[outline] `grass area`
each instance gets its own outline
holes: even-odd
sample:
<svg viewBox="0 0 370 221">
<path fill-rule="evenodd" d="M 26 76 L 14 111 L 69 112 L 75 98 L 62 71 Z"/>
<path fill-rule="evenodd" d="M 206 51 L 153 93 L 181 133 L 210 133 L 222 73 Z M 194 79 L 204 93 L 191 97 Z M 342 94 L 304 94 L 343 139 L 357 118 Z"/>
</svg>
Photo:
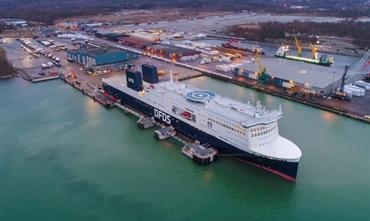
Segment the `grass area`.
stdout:
<svg viewBox="0 0 370 221">
<path fill-rule="evenodd" d="M 12 77 L 13 76 L 16 74 L 17 74 L 17 70 L 11 65 L 7 59 L 6 55 L 6 51 L 2 48 L 0 48 L 0 78 Z"/>
</svg>

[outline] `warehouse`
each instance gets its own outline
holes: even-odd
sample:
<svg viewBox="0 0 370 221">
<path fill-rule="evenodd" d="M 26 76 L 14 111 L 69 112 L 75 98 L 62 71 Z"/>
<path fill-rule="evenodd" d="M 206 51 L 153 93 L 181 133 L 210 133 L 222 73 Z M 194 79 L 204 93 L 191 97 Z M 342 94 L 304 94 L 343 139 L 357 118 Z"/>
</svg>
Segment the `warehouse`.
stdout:
<svg viewBox="0 0 370 221">
<path fill-rule="evenodd" d="M 6 26 L 17 27 L 24 27 L 28 26 L 27 22 L 25 20 L 21 19 L 0 19 L 0 23 L 6 25 Z"/>
<path fill-rule="evenodd" d="M 95 36 L 99 38 L 106 39 L 108 40 L 117 42 L 120 37 L 127 36 L 123 33 L 119 32 L 103 31 L 99 31 L 95 33 Z"/>
<path fill-rule="evenodd" d="M 138 54 L 122 50 L 111 48 L 92 48 L 90 49 L 83 49 L 71 50 L 67 52 L 68 56 L 68 61 L 72 62 L 74 61 L 87 67 L 105 66 L 110 65 L 114 66 L 118 64 L 124 63 L 134 59 L 138 58 Z"/>
<path fill-rule="evenodd" d="M 146 46 L 155 43 L 152 41 L 147 40 L 136 38 L 137 37 L 127 36 L 117 37 L 117 42 L 121 43 L 122 44 L 138 48 L 142 49 L 146 47 Z"/>
<path fill-rule="evenodd" d="M 62 28 L 66 30 L 76 30 L 80 29 L 80 25 L 76 22 L 61 22 L 63 23 L 58 23 L 56 26 L 60 28 Z"/>
<path fill-rule="evenodd" d="M 263 61 L 264 66 L 272 79 L 269 80 L 269 82 L 283 87 L 296 86 L 300 87 L 309 88 L 318 93 L 330 93 L 334 88 L 338 87 L 338 82 L 339 82 L 344 71 L 344 67 L 341 65 L 333 65 L 333 67 L 327 67 L 316 65 L 293 61 L 277 58 L 264 58 Z M 255 80 L 257 76 L 253 73 L 258 72 L 259 68 L 258 63 L 251 60 L 235 70 L 237 75 L 242 75 Z"/>
<path fill-rule="evenodd" d="M 155 44 L 148 45 L 145 47 L 145 51 L 152 54 L 163 57 L 174 59 L 179 59 L 180 57 L 187 56 L 192 56 L 196 54 L 200 54 L 200 52 L 193 50 L 185 48 L 169 45 L 154 43 Z"/>
</svg>

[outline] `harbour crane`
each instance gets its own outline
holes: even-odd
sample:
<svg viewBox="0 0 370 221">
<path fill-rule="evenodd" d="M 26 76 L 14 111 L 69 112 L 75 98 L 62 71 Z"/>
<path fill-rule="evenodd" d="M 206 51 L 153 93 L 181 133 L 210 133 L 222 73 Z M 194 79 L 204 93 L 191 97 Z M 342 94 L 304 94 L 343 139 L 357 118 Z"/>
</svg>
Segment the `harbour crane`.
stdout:
<svg viewBox="0 0 370 221">
<path fill-rule="evenodd" d="M 341 80 L 340 87 L 336 90 L 334 91 L 333 96 L 335 98 L 347 101 L 351 101 L 352 96 L 346 92 L 344 91 L 344 87 L 347 74 L 348 73 L 349 65 L 346 65 L 345 68 L 344 73 L 341 78 Z"/>
<path fill-rule="evenodd" d="M 266 70 L 263 64 L 262 63 L 260 54 L 257 53 L 255 56 L 255 60 L 258 66 L 258 73 L 261 74 L 261 73 L 266 71 Z"/>
<path fill-rule="evenodd" d="M 262 63 L 261 59 L 261 55 L 260 53 L 256 53 L 255 56 L 255 62 L 257 63 L 258 67 L 258 78 L 257 82 L 260 84 L 263 84 L 267 82 L 269 78 L 269 74 L 268 76 L 265 66 Z"/>
<path fill-rule="evenodd" d="M 77 80 L 77 78 L 76 74 L 72 68 L 70 71 L 70 76 L 72 80 Z"/>
<path fill-rule="evenodd" d="M 370 71 L 366 74 L 365 79 L 368 81 L 370 81 Z M 365 68 L 366 71 L 368 69 L 370 65 L 370 61 L 367 61 L 369 62 L 365 65 L 364 69 Z"/>
<path fill-rule="evenodd" d="M 301 57 L 302 55 L 302 46 L 301 42 L 296 38 L 298 37 L 294 37 L 295 41 L 296 49 L 297 47 L 298 56 Z"/>
<path fill-rule="evenodd" d="M 318 49 L 316 45 L 312 44 L 310 44 L 312 54 L 312 58 L 316 60 L 318 59 Z"/>
</svg>

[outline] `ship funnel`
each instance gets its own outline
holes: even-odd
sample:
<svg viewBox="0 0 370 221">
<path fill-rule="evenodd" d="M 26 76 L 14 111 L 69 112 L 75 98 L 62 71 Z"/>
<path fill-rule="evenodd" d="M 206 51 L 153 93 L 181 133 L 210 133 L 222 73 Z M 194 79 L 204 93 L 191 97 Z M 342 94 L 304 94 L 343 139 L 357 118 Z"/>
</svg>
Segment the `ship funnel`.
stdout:
<svg viewBox="0 0 370 221">
<path fill-rule="evenodd" d="M 158 83 L 159 81 L 157 69 L 157 67 L 153 65 L 147 64 L 143 64 L 142 67 L 143 80 L 146 82 L 151 83 Z"/>
<path fill-rule="evenodd" d="M 133 70 L 126 70 L 126 75 L 127 87 L 128 87 L 136 91 L 142 91 L 143 89 L 143 82 L 141 72 Z"/>
</svg>

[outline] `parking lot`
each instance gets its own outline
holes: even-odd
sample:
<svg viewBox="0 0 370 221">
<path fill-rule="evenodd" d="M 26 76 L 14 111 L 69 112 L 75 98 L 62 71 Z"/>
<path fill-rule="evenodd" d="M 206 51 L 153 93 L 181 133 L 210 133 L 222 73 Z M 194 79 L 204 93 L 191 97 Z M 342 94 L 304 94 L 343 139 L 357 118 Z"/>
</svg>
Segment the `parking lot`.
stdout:
<svg viewBox="0 0 370 221">
<path fill-rule="evenodd" d="M 39 73 L 43 73 L 51 71 L 59 71 L 62 69 L 52 63 L 52 59 L 46 56 L 40 55 L 37 57 L 32 54 L 32 53 L 21 47 L 22 43 L 13 38 L 8 38 L 3 40 L 4 42 L 2 46 L 7 52 L 7 56 L 9 61 L 13 64 L 13 66 L 32 76 L 39 75 Z M 49 63 L 52 65 L 42 68 L 43 64 L 45 65 Z M 34 45 L 38 44 L 31 39 L 30 39 Z M 59 55 L 54 55 L 57 56 Z"/>
<path fill-rule="evenodd" d="M 67 62 L 67 53 L 63 50 L 58 50 L 45 46 L 34 39 L 26 39 L 34 46 L 45 51 L 45 56 L 41 52 L 37 58 L 29 52 L 28 52 L 21 48 L 22 43 L 14 38 L 7 39 L 4 39 L 3 47 L 7 52 L 8 58 L 13 64 L 17 68 L 30 77 L 38 77 L 49 73 L 69 73 L 73 71 L 81 81 L 87 81 L 99 86 L 102 82 L 102 78 L 107 78 L 117 76 L 124 76 L 124 70 L 112 70 L 101 72 L 103 74 L 97 75 L 88 75 L 85 70 L 84 66 L 74 62 Z M 170 63 L 144 56 L 139 56 L 139 58 L 129 61 L 134 64 L 136 69 L 141 70 L 141 65 L 147 63 L 155 65 L 158 69 L 160 80 L 166 80 L 170 79 L 170 71 L 173 71 L 173 79 L 182 79 L 200 75 L 200 73 L 187 68 L 177 66 Z M 72 44 L 70 40 L 56 37 L 51 38 L 47 38 L 48 41 L 61 42 L 69 49 L 75 49 L 79 47 Z M 60 66 L 53 65 L 53 57 L 58 57 Z M 52 63 L 50 67 L 42 67 L 48 64 Z M 47 56 L 49 53 L 50 57 Z"/>
</svg>

